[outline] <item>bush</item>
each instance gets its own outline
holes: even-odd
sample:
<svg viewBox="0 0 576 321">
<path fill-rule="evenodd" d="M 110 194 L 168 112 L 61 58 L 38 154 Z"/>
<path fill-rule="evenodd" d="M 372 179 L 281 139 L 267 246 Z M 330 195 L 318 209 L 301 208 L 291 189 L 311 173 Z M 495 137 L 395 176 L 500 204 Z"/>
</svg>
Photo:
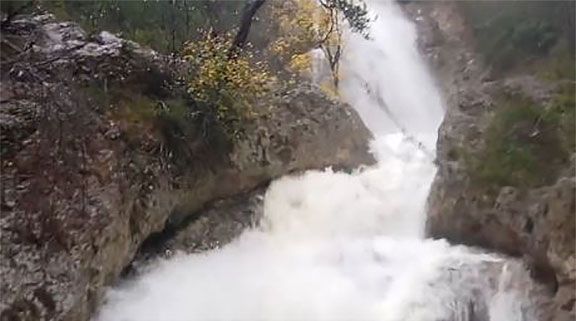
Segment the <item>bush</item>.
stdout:
<svg viewBox="0 0 576 321">
<path fill-rule="evenodd" d="M 504 72 L 521 65 L 530 59 L 547 56 L 552 48 L 558 43 L 569 41 L 573 34 L 565 27 L 564 16 L 572 13 L 569 8 L 569 1 L 506 1 L 502 2 L 496 1 L 462 1 L 460 5 L 466 18 L 472 27 L 478 51 L 482 53 L 487 63 L 495 67 L 496 71 Z M 566 55 L 567 51 L 560 54 Z"/>
<path fill-rule="evenodd" d="M 570 154 L 563 143 L 564 133 L 560 130 L 561 124 L 564 120 L 564 112 L 556 107 L 544 108 L 535 104 L 530 100 L 520 97 L 505 97 L 502 102 L 502 106 L 496 111 L 485 133 L 485 147 L 474 157 L 467 156 L 468 167 L 472 179 L 478 184 L 489 189 L 504 186 L 527 187 L 536 187 L 551 183 L 557 178 L 558 172 L 569 159 Z"/>
<path fill-rule="evenodd" d="M 564 147 L 569 154 L 576 153 L 576 89 L 573 84 L 569 83 L 569 84 L 564 85 L 556 96 L 550 108 L 551 117 L 555 117 L 558 124 L 559 135 Z"/>
<path fill-rule="evenodd" d="M 134 1 L 108 0 L 41 0 L 37 3 L 43 8 L 55 14 L 58 19 L 76 21 L 89 33 L 105 30 L 115 33 L 121 33 L 123 37 L 151 47 L 161 52 L 180 52 L 184 42 L 198 36 L 196 30 L 202 26 L 208 25 L 221 29 L 228 30 L 236 23 L 239 12 L 243 5 L 243 1 L 207 1 L 187 0 L 153 1 L 140 0 Z M 18 5 L 31 0 L 10 0 Z M 8 7 L 3 4 L 6 0 L 2 0 L 2 7 Z"/>
<path fill-rule="evenodd" d="M 187 82 L 188 86 L 188 92 L 197 107 L 198 116 L 203 119 L 204 127 L 214 127 L 218 129 L 230 139 L 239 139 L 243 134 L 243 123 L 251 120 L 255 115 L 252 105 L 267 92 L 272 79 L 262 62 L 252 63 L 250 54 L 245 52 L 246 56 L 238 56 L 230 57 L 231 37 L 228 35 L 221 37 L 208 32 L 203 40 L 187 44 L 184 53 L 184 57 L 191 65 L 191 73 Z"/>
</svg>

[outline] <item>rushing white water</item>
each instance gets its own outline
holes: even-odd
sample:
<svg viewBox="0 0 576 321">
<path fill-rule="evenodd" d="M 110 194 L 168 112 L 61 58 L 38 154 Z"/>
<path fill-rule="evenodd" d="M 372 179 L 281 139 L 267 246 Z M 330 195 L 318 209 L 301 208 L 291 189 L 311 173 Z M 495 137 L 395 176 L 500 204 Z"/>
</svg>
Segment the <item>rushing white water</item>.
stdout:
<svg viewBox="0 0 576 321">
<path fill-rule="evenodd" d="M 342 85 L 342 94 L 346 100 L 353 102 L 355 109 L 359 112 L 367 126 L 376 134 L 395 132 L 399 130 L 398 125 L 402 126 L 410 135 L 427 134 L 435 139 L 435 134 L 443 115 L 441 98 L 417 50 L 416 42 L 417 34 L 414 25 L 404 17 L 400 8 L 391 1 L 375 1 L 370 2 L 371 13 L 377 18 L 370 24 L 370 35 L 373 41 L 367 41 L 357 34 L 351 34 L 346 45 L 348 49 L 342 67 L 343 76 Z M 388 109 L 399 124 L 395 124 L 374 99 L 378 95 L 382 96 Z M 371 92 L 366 94 L 366 84 Z"/>
<path fill-rule="evenodd" d="M 393 3 L 376 0 L 370 7 L 371 14 L 379 17 L 371 26 L 371 41 L 350 34 L 343 67 L 346 75 L 342 84 L 342 93 L 357 109 L 375 135 L 372 147 L 378 161 L 377 165 L 348 174 L 330 171 L 311 171 L 296 177 L 286 177 L 272 183 L 265 196 L 263 221 L 260 227 L 246 232 L 235 241 L 221 249 L 194 255 L 180 254 L 169 260 L 159 261 L 136 280 L 109 291 L 106 304 L 95 319 L 102 321 L 249 320 L 343 320 L 430 321 L 535 321 L 526 290 L 529 277 L 520 263 L 462 247 L 454 247 L 441 240 L 423 239 L 424 204 L 435 170 L 430 155 L 405 138 L 403 130 L 425 144 L 425 148 L 432 151 L 442 113 L 441 100 L 415 47 L 416 31 Z M 397 116 L 397 123 L 391 122 L 383 107 Z M 379 95 L 386 106 L 382 106 L 375 96 Z"/>
</svg>

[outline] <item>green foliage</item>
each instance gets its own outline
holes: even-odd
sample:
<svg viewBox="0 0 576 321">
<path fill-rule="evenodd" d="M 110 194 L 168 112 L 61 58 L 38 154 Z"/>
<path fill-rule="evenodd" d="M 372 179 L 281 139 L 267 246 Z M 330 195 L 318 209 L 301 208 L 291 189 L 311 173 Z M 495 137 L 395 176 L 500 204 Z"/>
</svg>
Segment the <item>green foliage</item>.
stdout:
<svg viewBox="0 0 576 321">
<path fill-rule="evenodd" d="M 352 31 L 361 34 L 367 39 L 369 35 L 368 30 L 370 19 L 368 16 L 368 12 L 365 4 L 362 0 L 358 1 L 350 0 L 321 0 L 320 2 L 323 7 L 330 9 L 334 9 L 340 12 L 348 23 Z"/>
<path fill-rule="evenodd" d="M 527 21 L 511 29 L 509 34 L 507 34 L 508 40 L 511 46 L 520 51 L 537 56 L 545 55 L 556 42 L 558 37 L 558 32 L 553 27 L 551 23 L 544 21 Z"/>
<path fill-rule="evenodd" d="M 484 148 L 473 154 L 462 146 L 450 152 L 452 158 L 463 158 L 472 180 L 477 186 L 496 192 L 500 186 L 533 187 L 552 183 L 575 151 L 575 132 L 574 81 L 575 77 L 574 50 L 574 1 L 464 1 L 459 4 L 471 26 L 478 51 L 497 74 L 519 72 L 534 74 L 544 79 L 566 84 L 547 106 L 540 106 L 522 96 L 500 97 L 496 109 L 484 134 Z"/>
<path fill-rule="evenodd" d="M 575 82 L 576 80 L 576 61 L 574 55 L 570 54 L 566 47 L 568 43 L 563 43 L 552 50 L 546 59 L 541 60 L 536 63 L 525 71 L 531 72 L 540 78 L 547 81 L 568 80 Z"/>
<path fill-rule="evenodd" d="M 40 2 L 42 7 L 52 12 L 61 20 L 72 20 L 78 22 L 89 32 L 97 32 L 103 30 L 120 33 L 125 37 L 162 52 L 178 52 L 185 42 L 198 36 L 197 29 L 201 27 L 211 26 L 220 30 L 230 30 L 237 20 L 238 10 L 242 5 L 241 1 L 181 0 L 141 1 L 107 0 L 45 0 Z"/>
<path fill-rule="evenodd" d="M 0 1 L 0 11 L 8 15 L 13 14 L 17 12 L 27 12 L 30 10 L 24 10 L 24 9 L 29 7 L 29 3 L 27 1 L 17 0 L 2 0 L 4 1 Z"/>
<path fill-rule="evenodd" d="M 203 40 L 189 43 L 184 52 L 184 56 L 191 65 L 192 72 L 189 76 L 188 83 L 188 92 L 196 104 L 201 117 L 207 126 L 218 128 L 228 139 L 233 140 L 240 138 L 243 133 L 243 123 L 249 121 L 255 114 L 252 107 L 256 100 L 267 92 L 268 85 L 272 79 L 261 62 L 251 63 L 249 52 L 242 56 L 229 57 L 231 42 L 231 35 L 223 36 L 214 36 L 212 32 L 207 32 Z"/>
<path fill-rule="evenodd" d="M 269 51 L 274 57 L 288 77 L 301 76 L 310 77 L 312 73 L 312 49 L 321 49 L 330 71 L 326 81 L 320 81 L 322 87 L 327 89 L 327 93 L 336 95 L 340 78 L 340 59 L 342 55 L 343 45 L 344 22 L 347 22 L 352 32 L 358 33 L 367 39 L 369 35 L 368 25 L 370 20 L 364 1 L 342 0 L 289 0 L 270 3 L 271 10 L 270 19 L 276 22 L 277 27 L 277 37 L 269 46 Z"/>
<path fill-rule="evenodd" d="M 153 120 L 157 114 L 157 102 L 146 96 L 129 92 L 125 92 L 122 94 L 117 94 L 114 99 L 119 103 L 119 108 L 117 112 L 117 116 L 130 124 L 137 125 L 144 124 Z"/>
<path fill-rule="evenodd" d="M 191 121 L 189 121 L 189 107 L 186 101 L 182 98 L 174 97 L 165 101 L 146 95 L 138 88 L 130 86 L 115 86 L 107 90 L 102 86 L 96 84 L 82 88 L 83 93 L 96 108 L 101 108 L 107 111 L 115 121 L 120 123 L 123 130 L 124 137 L 128 143 L 132 143 L 139 144 L 142 140 L 142 136 L 147 132 L 160 132 L 160 136 L 164 142 L 171 141 L 175 141 L 174 137 L 183 138 L 183 134 L 196 125 Z"/>
<path fill-rule="evenodd" d="M 502 104 L 495 113 L 485 133 L 485 147 L 476 155 L 466 155 L 467 167 L 474 182 L 489 189 L 504 186 L 533 187 L 551 183 L 557 176 L 557 172 L 568 160 L 570 155 L 563 141 L 566 134 L 562 129 L 567 110 L 565 105 L 546 108 L 536 105 L 530 100 L 520 97 L 506 97 L 502 99 Z M 574 113 L 572 104 L 572 114 Z"/>
<path fill-rule="evenodd" d="M 161 102 L 157 110 L 155 122 L 156 126 L 160 132 L 166 147 L 171 153 L 175 162 L 185 162 L 190 160 L 193 156 L 192 146 L 197 145 L 196 142 L 204 143 L 200 130 L 199 124 L 192 111 L 192 105 L 185 99 L 182 98 L 178 99 L 172 99 L 165 102 Z M 219 144 L 212 144 L 213 148 L 219 146 Z"/>
<path fill-rule="evenodd" d="M 519 66 L 531 59 L 547 56 L 555 45 L 568 42 L 565 48 L 570 47 L 574 36 L 573 29 L 573 21 L 574 7 L 569 1 L 463 1 L 460 4 L 468 21 L 472 26 L 478 50 L 482 53 L 487 63 L 493 66 L 497 71 L 504 72 Z M 568 55 L 570 51 L 566 50 L 560 54 Z"/>
<path fill-rule="evenodd" d="M 549 111 L 550 117 L 554 117 L 558 125 L 559 136 L 566 151 L 571 154 L 576 153 L 576 96 L 574 84 L 567 84 L 561 87 L 559 92 L 555 97 Z"/>
</svg>

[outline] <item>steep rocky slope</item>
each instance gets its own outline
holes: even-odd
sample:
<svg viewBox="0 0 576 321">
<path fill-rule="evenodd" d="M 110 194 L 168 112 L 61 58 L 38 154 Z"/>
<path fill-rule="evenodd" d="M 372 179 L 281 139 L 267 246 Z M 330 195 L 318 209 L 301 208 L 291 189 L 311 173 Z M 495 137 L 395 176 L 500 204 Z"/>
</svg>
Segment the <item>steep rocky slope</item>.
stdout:
<svg viewBox="0 0 576 321">
<path fill-rule="evenodd" d="M 446 238 L 452 242 L 484 247 L 517 256 L 523 256 L 532 267 L 532 276 L 549 285 L 554 301 L 549 320 L 572 320 L 576 312 L 575 200 L 576 186 L 574 162 L 574 104 L 573 79 L 552 79 L 539 76 L 532 67 L 538 62 L 529 61 L 513 72 L 504 72 L 487 63 L 479 51 L 473 28 L 462 11 L 462 5 L 451 1 L 410 3 L 405 5 L 406 12 L 414 18 L 419 28 L 421 49 L 428 57 L 445 95 L 447 108 L 444 121 L 440 129 L 437 147 L 437 161 L 439 169 L 431 190 L 428 207 L 427 234 L 433 237 Z M 539 60 L 544 62 L 554 59 L 549 55 Z"/>
<path fill-rule="evenodd" d="M 2 32 L 2 57 L 0 117 L 2 148 L 0 271 L 0 320 L 87 320 L 100 299 L 105 286 L 113 284 L 121 272 L 132 260 L 139 247 L 151 234 L 179 224 L 211 201 L 250 190 L 276 177 L 295 171 L 328 166 L 347 168 L 374 161 L 366 149 L 370 134 L 351 107 L 330 100 L 313 87 L 303 84 L 287 90 L 279 89 L 255 106 L 258 116 L 247 125 L 247 135 L 230 146 L 205 141 L 207 129 L 185 117 L 188 105 L 180 79 L 184 64 L 104 32 L 90 37 L 75 24 L 56 22 L 49 15 L 16 20 Z"/>
</svg>

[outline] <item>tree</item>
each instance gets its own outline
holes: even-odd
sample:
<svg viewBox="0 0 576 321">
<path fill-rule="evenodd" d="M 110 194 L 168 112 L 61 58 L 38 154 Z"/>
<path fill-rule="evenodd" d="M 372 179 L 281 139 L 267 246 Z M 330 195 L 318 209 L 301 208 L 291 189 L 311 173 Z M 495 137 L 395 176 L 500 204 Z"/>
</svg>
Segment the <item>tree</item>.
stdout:
<svg viewBox="0 0 576 321">
<path fill-rule="evenodd" d="M 191 0 L 150 0 L 146 1 L 98 0 L 34 0 L 42 8 L 56 15 L 59 20 L 71 20 L 77 22 L 89 33 L 99 32 L 104 30 L 115 33 L 120 33 L 123 38 L 132 40 L 164 53 L 179 53 L 186 41 L 198 39 L 203 35 L 197 30 L 206 30 L 212 28 L 220 32 L 228 31 L 234 27 L 243 3 L 237 1 Z M 18 0 L 11 0 L 17 4 L 22 4 L 26 1 Z M 2 8 L 9 6 L 2 0 Z"/>
<path fill-rule="evenodd" d="M 284 63 L 296 72 L 310 70 L 312 59 L 309 52 L 314 49 L 321 49 L 329 67 L 333 86 L 332 90 L 336 92 L 340 81 L 339 64 L 343 48 L 342 36 L 343 32 L 342 22 L 346 21 L 353 32 L 359 33 L 368 39 L 368 25 L 370 20 L 364 2 L 357 3 L 350 0 L 323 0 L 319 2 L 315 0 L 292 0 L 281 3 L 276 3 L 277 7 L 273 12 L 274 18 L 279 21 L 281 33 L 278 39 L 273 45 L 271 50 L 279 56 Z"/>
<path fill-rule="evenodd" d="M 239 29 L 232 43 L 229 54 L 229 58 L 236 56 L 241 49 L 245 46 L 249 33 L 253 19 L 256 13 L 261 7 L 265 2 L 265 0 L 247 0 L 245 5 L 243 11 L 240 22 Z"/>
<path fill-rule="evenodd" d="M 321 0 L 320 3 L 327 12 L 329 19 L 329 28 L 324 38 L 320 40 L 319 45 L 323 52 L 328 63 L 332 76 L 334 88 L 337 91 L 339 83 L 339 67 L 340 57 L 342 53 L 342 30 L 340 24 L 342 14 L 348 23 L 352 31 L 360 33 L 366 38 L 368 38 L 367 32 L 369 20 L 365 5 L 358 5 L 348 0 Z"/>
</svg>

